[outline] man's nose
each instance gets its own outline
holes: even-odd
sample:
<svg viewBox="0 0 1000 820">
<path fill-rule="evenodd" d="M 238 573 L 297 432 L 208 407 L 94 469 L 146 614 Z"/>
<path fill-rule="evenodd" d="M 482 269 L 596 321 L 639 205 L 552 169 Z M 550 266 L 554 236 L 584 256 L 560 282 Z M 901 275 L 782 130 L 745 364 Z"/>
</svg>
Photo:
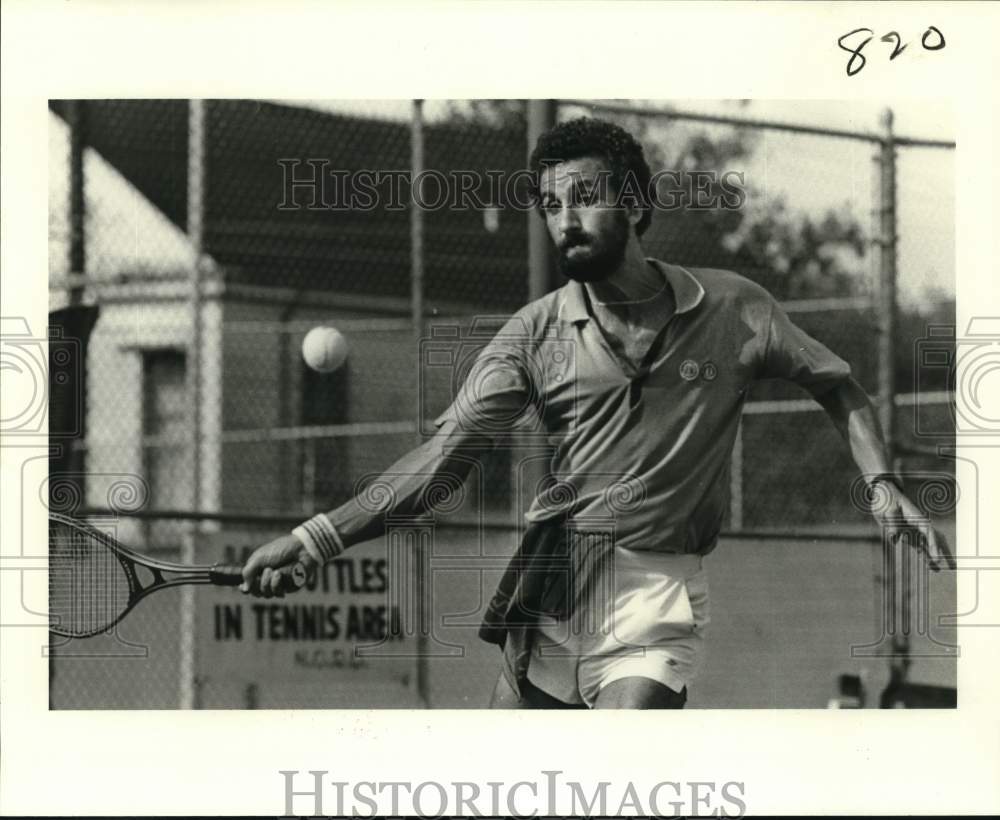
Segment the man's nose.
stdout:
<svg viewBox="0 0 1000 820">
<path fill-rule="evenodd" d="M 563 235 L 576 231 L 580 225 L 579 217 L 576 208 L 569 206 L 565 206 L 559 211 L 558 226 L 560 231 Z"/>
</svg>

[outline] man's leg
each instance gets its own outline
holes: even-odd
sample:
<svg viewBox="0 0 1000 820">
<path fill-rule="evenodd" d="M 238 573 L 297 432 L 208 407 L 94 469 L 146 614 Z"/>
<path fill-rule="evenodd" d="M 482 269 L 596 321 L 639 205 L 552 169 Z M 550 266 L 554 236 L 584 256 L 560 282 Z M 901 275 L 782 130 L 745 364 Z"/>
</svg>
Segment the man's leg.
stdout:
<svg viewBox="0 0 1000 820">
<path fill-rule="evenodd" d="M 511 709 L 580 709 L 587 708 L 582 704 L 568 704 L 555 698 L 534 686 L 527 680 L 521 685 L 522 695 L 520 699 L 507 680 L 505 675 L 501 672 L 491 699 L 490 708 Z"/>
<path fill-rule="evenodd" d="M 668 708 L 679 709 L 684 707 L 687 693 L 686 686 L 680 693 L 659 682 L 646 677 L 624 677 L 612 681 L 600 689 L 593 707 L 597 709 L 639 709 Z"/>
</svg>

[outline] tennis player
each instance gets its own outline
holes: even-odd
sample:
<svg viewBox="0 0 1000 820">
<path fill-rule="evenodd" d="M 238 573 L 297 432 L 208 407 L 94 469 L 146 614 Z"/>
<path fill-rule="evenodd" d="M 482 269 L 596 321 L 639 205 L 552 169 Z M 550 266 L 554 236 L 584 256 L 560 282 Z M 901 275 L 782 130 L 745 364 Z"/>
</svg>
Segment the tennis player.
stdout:
<svg viewBox="0 0 1000 820">
<path fill-rule="evenodd" d="M 522 544 L 487 611 L 480 636 L 503 646 L 503 668 L 491 700 L 495 708 L 680 708 L 698 669 L 710 609 L 703 559 L 716 545 L 727 500 L 730 459 L 747 390 L 756 379 L 785 379 L 809 391 L 843 435 L 858 468 L 884 503 L 873 506 L 882 527 L 918 529 L 932 569 L 950 563 L 950 556 L 925 515 L 903 493 L 891 471 L 873 407 L 847 363 L 795 325 L 766 290 L 733 272 L 685 267 L 645 256 L 640 241 L 651 220 L 650 171 L 639 143 L 620 126 L 587 117 L 558 125 L 540 137 L 532 156 L 538 208 L 556 248 L 565 285 L 519 310 L 483 351 L 454 403 L 437 421 L 437 433 L 390 468 L 379 484 L 390 491 L 381 510 L 354 498 L 254 551 L 244 570 L 244 591 L 263 596 L 280 594 L 275 569 L 298 560 L 310 567 L 329 561 L 349 546 L 382 535 L 386 516 L 415 515 L 425 510 L 425 488 L 444 475 L 464 477 L 478 452 L 512 430 L 542 430 L 556 445 L 550 468 L 551 486 L 532 503 Z M 565 558 L 575 570 L 568 573 L 547 569 Z"/>
</svg>

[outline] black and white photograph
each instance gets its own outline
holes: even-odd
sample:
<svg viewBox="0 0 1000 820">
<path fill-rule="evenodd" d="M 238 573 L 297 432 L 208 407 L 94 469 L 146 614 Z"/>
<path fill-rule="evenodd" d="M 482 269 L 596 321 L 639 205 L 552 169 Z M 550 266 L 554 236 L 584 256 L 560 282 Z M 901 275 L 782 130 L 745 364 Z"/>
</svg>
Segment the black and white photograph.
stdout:
<svg viewBox="0 0 1000 820">
<path fill-rule="evenodd" d="M 899 132 L 891 104 L 472 99 L 435 101 L 61 100 L 50 101 L 50 313 L 64 353 L 51 346 L 51 434 L 60 445 L 49 466 L 50 708 L 944 708 L 956 706 L 955 635 L 938 621 L 955 610 L 951 554 L 955 498 L 948 362 L 954 354 L 954 141 Z M 904 105 L 913 127 L 947 135 L 948 124 Z"/>
<path fill-rule="evenodd" d="M 948 777 L 955 811 L 999 805 L 996 782 L 985 784 L 996 713 L 974 734 L 993 646 L 990 453 L 997 441 L 997 317 L 985 300 L 970 304 L 965 278 L 988 268 L 992 203 L 970 207 L 969 88 L 909 85 L 956 60 L 969 24 L 887 3 L 879 15 L 798 23 L 821 38 L 822 54 L 801 58 L 823 84 L 790 77 L 784 94 L 770 68 L 756 87 L 734 75 L 713 92 L 612 67 L 561 84 L 551 75 L 574 51 L 556 31 L 538 83 L 434 85 L 446 52 L 409 42 L 394 56 L 398 83 L 295 81 L 287 65 L 268 83 L 232 66 L 230 87 L 191 75 L 172 85 L 148 65 L 118 86 L 52 82 L 47 68 L 31 97 L 4 92 L 35 135 L 20 155 L 5 134 L 5 182 L 2 436 L 4 456 L 3 632 L 8 646 L 6 720 L 12 715 L 11 668 L 30 676 L 31 723 L 61 738 L 59 756 L 86 734 L 121 752 L 125 738 L 162 733 L 164 746 L 136 756 L 120 790 L 86 798 L 79 813 L 188 813 L 202 788 L 206 813 L 227 813 L 197 765 L 220 761 L 235 812 L 345 816 L 745 815 L 768 811 L 939 811 L 930 782 L 903 793 L 958 748 L 978 762 Z M 141 793 L 153 760 L 172 760 L 161 802 Z M 798 749 L 812 774 L 780 787 L 780 768 Z M 65 796 L 45 794 L 34 813 L 65 813 Z M 13 223 L 10 190 L 22 191 L 29 218 Z M 12 287 L 34 289 L 31 310 L 8 300 Z M 607 731 L 606 764 L 586 752 Z M 23 783 L 7 806 L 28 809 Z M 864 802 L 881 781 L 884 801 Z M 928 770 L 913 770 L 924 746 Z"/>
</svg>

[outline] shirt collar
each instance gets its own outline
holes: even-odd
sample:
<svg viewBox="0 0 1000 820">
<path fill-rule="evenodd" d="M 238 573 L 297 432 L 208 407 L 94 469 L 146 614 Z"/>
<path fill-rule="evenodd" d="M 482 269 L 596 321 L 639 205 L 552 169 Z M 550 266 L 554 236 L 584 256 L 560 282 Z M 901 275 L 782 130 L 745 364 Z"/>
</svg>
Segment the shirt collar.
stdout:
<svg viewBox="0 0 1000 820">
<path fill-rule="evenodd" d="M 654 258 L 647 258 L 648 262 L 662 272 L 673 291 L 676 303 L 676 314 L 686 313 L 698 306 L 704 297 L 704 287 L 688 270 L 680 266 L 668 264 Z M 559 311 L 562 318 L 571 323 L 590 320 L 584 284 L 572 280 L 563 285 Z"/>
</svg>

